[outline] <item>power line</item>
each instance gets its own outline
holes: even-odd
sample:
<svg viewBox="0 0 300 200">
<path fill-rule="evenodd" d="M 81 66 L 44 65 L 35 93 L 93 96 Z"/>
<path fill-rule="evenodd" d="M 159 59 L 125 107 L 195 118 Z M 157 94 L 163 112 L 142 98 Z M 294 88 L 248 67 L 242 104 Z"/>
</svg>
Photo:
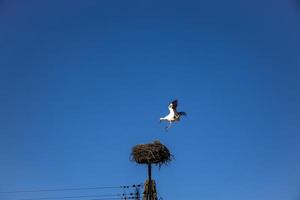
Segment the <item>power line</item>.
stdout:
<svg viewBox="0 0 300 200">
<path fill-rule="evenodd" d="M 91 200 L 120 200 L 120 198 L 102 198 L 100 199 L 88 199 Z"/>
<path fill-rule="evenodd" d="M 120 198 L 99 198 L 101 199 L 98 198 L 96 199 L 87 199 L 90 200 L 120 200 Z"/>
<path fill-rule="evenodd" d="M 43 192 L 47 192 L 64 191 L 70 191 L 87 190 L 94 190 L 107 189 L 124 188 L 140 187 L 143 185 L 141 184 L 137 184 L 139 185 L 121 186 L 113 186 L 95 187 L 89 187 L 71 188 L 64 188 L 48 189 L 44 189 L 28 190 L 24 190 L 6 191 L 0 191 L 0 193 L 26 193 Z"/>
<path fill-rule="evenodd" d="M 74 196 L 70 196 L 54 197 L 48 197 L 34 198 L 18 199 L 19 200 L 40 200 L 55 199 L 67 199 L 78 198 L 93 197 L 119 197 L 122 195 L 118 194 L 104 194 L 102 195 L 86 195 Z"/>
<path fill-rule="evenodd" d="M 120 197 L 117 199 L 134 199 L 134 197 L 135 193 L 131 193 L 133 192 L 126 194 L 125 193 L 121 194 L 107 194 L 91 195 L 83 195 L 67 196 L 51 197 L 44 197 L 32 198 L 28 198 L 16 199 L 19 200 L 42 200 L 59 199 L 67 199 L 78 198 L 95 197 Z"/>
<path fill-rule="evenodd" d="M 45 189 L 29 190 L 24 190 L 8 191 L 0 191 L 0 193 L 29 193 L 33 192 L 31 193 L 38 192 L 45 192 L 62 191 L 73 191 L 84 190 L 88 190 L 105 189 L 122 188 L 122 186 L 109 186 L 107 187 L 90 187 L 74 188 L 69 188 L 53 189 Z"/>
<path fill-rule="evenodd" d="M 131 193 L 127 194 L 123 193 L 124 194 L 116 194 L 98 195 L 86 195 L 68 196 L 52 197 L 48 197 L 32 198 L 28 198 L 16 199 L 19 200 L 45 200 L 62 199 L 80 198 L 95 197 L 119 197 L 117 198 L 103 198 L 91 199 L 94 200 L 101 200 L 108 199 L 106 200 L 113 199 L 123 199 L 121 200 L 137 199 L 135 196 L 134 198 L 135 193 Z M 139 197 L 137 198 L 139 199 Z"/>
<path fill-rule="evenodd" d="M 102 198 L 88 199 L 89 200 L 97 200 L 110 199 L 119 199 L 120 200 L 120 197 L 116 198 Z"/>
<path fill-rule="evenodd" d="M 133 197 L 123 197 L 121 198 L 105 198 L 97 199 L 99 198 L 95 199 L 87 199 L 90 200 L 116 200 L 114 199 L 123 200 L 136 199 L 140 199 L 140 196 L 139 198 Z"/>
<path fill-rule="evenodd" d="M 121 197 L 121 194 L 109 194 L 107 195 L 88 195 L 72 196 L 68 196 L 54 197 L 50 197 L 34 198 L 28 198 L 16 199 L 19 200 L 44 200 L 59 199 L 63 199 L 78 198 L 94 197 Z"/>
</svg>

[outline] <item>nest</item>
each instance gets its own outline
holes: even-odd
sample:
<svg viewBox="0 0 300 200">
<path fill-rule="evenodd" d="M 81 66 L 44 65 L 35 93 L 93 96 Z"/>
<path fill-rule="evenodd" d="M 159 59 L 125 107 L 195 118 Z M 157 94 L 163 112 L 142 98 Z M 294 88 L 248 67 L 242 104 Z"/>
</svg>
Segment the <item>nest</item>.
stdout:
<svg viewBox="0 0 300 200">
<path fill-rule="evenodd" d="M 167 147 L 160 143 L 160 141 L 154 141 L 153 143 L 147 144 L 140 144 L 133 147 L 131 155 L 131 160 L 134 161 L 139 164 L 155 164 L 160 166 L 165 165 L 166 165 L 171 161 L 173 157 Z"/>
</svg>

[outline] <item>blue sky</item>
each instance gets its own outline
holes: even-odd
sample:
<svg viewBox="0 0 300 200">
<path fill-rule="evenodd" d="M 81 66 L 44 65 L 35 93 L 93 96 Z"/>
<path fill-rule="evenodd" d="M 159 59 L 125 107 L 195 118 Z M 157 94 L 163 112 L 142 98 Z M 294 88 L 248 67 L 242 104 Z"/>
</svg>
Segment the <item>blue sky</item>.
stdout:
<svg viewBox="0 0 300 200">
<path fill-rule="evenodd" d="M 1 0 L 0 6 L 0 191 L 77 187 L 110 186 L 133 184 L 143 182 L 146 178 L 146 167 L 128 161 L 131 149 L 135 144 L 146 143 L 158 139 L 169 147 L 176 159 L 168 166 L 153 170 L 153 175 L 157 182 L 158 194 L 165 199 L 246 200 L 296 200 L 300 198 L 300 67 L 300 4 L 297 0 L 211 1 L 69 1 L 64 0 L 44 1 L 33 1 Z M 179 109 L 187 112 L 188 116 L 166 133 L 163 124 L 158 123 L 159 118 L 167 113 L 167 104 L 175 98 L 179 98 Z M 0 199 L 13 200 L 22 197 L 50 197 L 51 192 L 30 196 L 19 194 L 0 194 Z M 69 195 L 62 193 L 53 196 Z"/>
</svg>

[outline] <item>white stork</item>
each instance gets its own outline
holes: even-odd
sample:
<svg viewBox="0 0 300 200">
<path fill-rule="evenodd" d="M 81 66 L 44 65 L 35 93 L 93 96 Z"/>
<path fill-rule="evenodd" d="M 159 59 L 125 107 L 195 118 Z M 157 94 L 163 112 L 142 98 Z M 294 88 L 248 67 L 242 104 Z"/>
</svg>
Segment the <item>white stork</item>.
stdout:
<svg viewBox="0 0 300 200">
<path fill-rule="evenodd" d="M 180 121 L 181 116 L 185 116 L 188 115 L 184 112 L 177 112 L 176 107 L 177 109 L 178 102 L 179 101 L 175 100 L 173 102 L 172 100 L 172 104 L 171 102 L 168 107 L 169 111 L 169 114 L 167 116 L 160 118 L 160 122 L 163 121 L 168 121 L 169 123 L 169 124 L 166 128 L 167 131 L 171 126 L 173 122 Z"/>
</svg>

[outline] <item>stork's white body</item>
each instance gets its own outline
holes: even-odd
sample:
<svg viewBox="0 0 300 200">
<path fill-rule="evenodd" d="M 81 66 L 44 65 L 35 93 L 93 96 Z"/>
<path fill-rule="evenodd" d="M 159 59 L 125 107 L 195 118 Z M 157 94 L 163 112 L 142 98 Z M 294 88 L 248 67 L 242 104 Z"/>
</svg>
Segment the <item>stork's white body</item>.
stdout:
<svg viewBox="0 0 300 200">
<path fill-rule="evenodd" d="M 169 114 L 166 116 L 159 119 L 162 121 L 166 121 L 171 122 L 178 121 L 178 119 L 180 119 L 175 117 L 175 112 L 172 107 L 169 106 L 168 109 L 169 107 Z"/>
<path fill-rule="evenodd" d="M 183 115 L 187 115 L 186 114 L 185 112 L 177 112 L 176 107 L 177 109 L 177 100 L 175 100 L 168 106 L 169 112 L 169 114 L 167 116 L 160 118 L 160 121 L 167 121 L 169 122 L 169 126 L 166 127 L 166 129 L 169 129 L 172 123 L 172 122 L 179 121 L 180 121 L 180 117 Z"/>
</svg>

